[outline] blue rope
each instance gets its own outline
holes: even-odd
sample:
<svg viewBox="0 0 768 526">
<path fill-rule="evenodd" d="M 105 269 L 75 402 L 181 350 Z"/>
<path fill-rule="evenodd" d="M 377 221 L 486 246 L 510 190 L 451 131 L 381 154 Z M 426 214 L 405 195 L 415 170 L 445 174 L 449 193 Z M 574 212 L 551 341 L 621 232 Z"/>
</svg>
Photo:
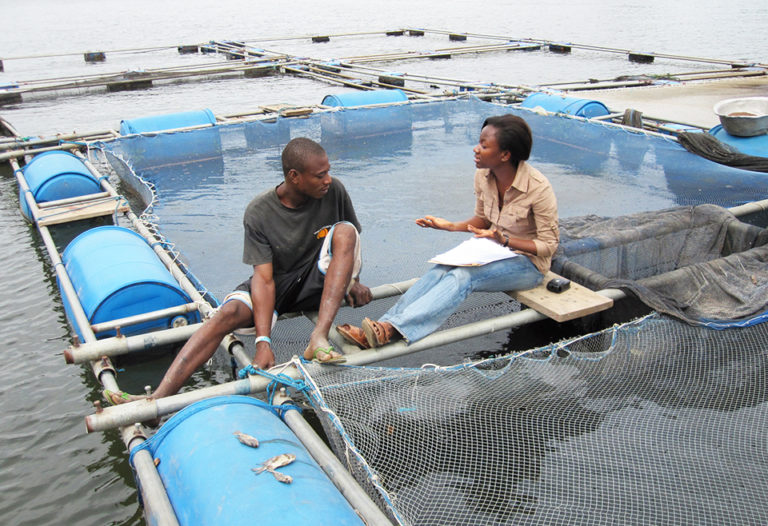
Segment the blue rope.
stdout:
<svg viewBox="0 0 768 526">
<path fill-rule="evenodd" d="M 307 391 L 308 387 L 302 379 L 295 380 L 284 374 L 275 375 L 264 370 L 258 369 L 251 364 L 249 364 L 238 371 L 237 375 L 239 379 L 244 379 L 248 376 L 259 375 L 263 376 L 271 380 L 266 389 L 268 402 L 272 404 L 276 392 L 279 387 L 284 386 L 292 389 L 297 392 Z M 300 410 L 294 406 L 292 409 Z"/>
</svg>

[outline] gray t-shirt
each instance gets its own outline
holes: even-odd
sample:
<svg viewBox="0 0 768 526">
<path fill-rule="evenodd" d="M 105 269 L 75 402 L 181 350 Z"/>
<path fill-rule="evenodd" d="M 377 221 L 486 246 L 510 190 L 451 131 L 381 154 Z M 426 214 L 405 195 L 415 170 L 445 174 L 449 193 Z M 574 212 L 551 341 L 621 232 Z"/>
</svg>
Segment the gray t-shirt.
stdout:
<svg viewBox="0 0 768 526">
<path fill-rule="evenodd" d="M 255 197 L 246 208 L 243 221 L 244 225 L 244 240 L 243 263 L 250 265 L 257 265 L 272 262 L 274 278 L 278 281 L 281 275 L 303 268 L 316 258 L 328 228 L 339 221 L 348 221 L 361 231 L 351 200 L 340 180 L 333 178 L 329 190 L 322 199 L 311 199 L 298 209 L 288 208 L 280 202 L 275 187 Z"/>
</svg>

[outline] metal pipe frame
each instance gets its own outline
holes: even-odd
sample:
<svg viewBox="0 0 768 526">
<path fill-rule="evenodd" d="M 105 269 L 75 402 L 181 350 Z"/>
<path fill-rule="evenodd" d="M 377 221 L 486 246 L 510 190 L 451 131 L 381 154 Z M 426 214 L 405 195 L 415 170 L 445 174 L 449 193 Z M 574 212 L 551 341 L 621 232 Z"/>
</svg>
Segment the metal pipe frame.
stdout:
<svg viewBox="0 0 768 526">
<path fill-rule="evenodd" d="M 68 198 L 45 202 L 36 204 L 41 211 L 47 208 L 52 208 L 64 205 L 66 205 L 99 199 L 104 198 L 115 199 L 107 191 L 103 192 Z"/>
<path fill-rule="evenodd" d="M 728 209 L 734 216 L 739 217 L 746 215 L 768 211 L 768 199 L 757 201 L 747 203 L 734 207 Z"/>
<path fill-rule="evenodd" d="M 178 521 L 161 479 L 157 471 L 151 454 L 146 450 L 142 450 L 135 453 L 133 457 L 133 464 L 139 476 L 140 483 L 139 487 L 144 501 L 145 515 L 152 518 L 151 524 L 159 526 L 178 526 Z M 133 426 L 127 426 L 121 430 L 122 439 L 130 453 L 146 440 L 146 435 L 141 425 L 137 424 Z"/>
<path fill-rule="evenodd" d="M 97 340 L 77 294 L 70 280 L 48 228 L 40 225 L 35 221 L 38 231 L 42 238 L 59 282 L 61 292 L 69 302 L 74 321 L 80 329 L 86 344 L 95 344 Z M 170 506 L 167 496 L 151 457 L 143 452 L 138 455 L 140 459 L 135 465 L 139 479 L 149 481 L 147 487 L 142 489 L 146 509 L 159 510 L 161 520 L 157 523 L 172 526 L 178 524 Z M 91 368 L 97 380 L 107 389 L 118 391 L 119 387 L 117 382 L 115 369 L 107 357 L 90 361 Z M 10 162 L 18 183 L 34 217 L 37 218 L 40 211 L 25 179 L 17 161 L 14 157 Z M 126 430 L 122 429 L 124 443 L 129 446 Z M 171 514 L 167 514 L 170 508 Z"/>
<path fill-rule="evenodd" d="M 65 362 L 71 364 L 79 364 L 105 357 L 113 357 L 143 351 L 165 345 L 173 344 L 189 339 L 203 323 L 198 323 L 180 327 L 167 329 L 138 335 L 115 337 L 87 342 L 78 346 L 70 347 L 64 351 Z"/>
<path fill-rule="evenodd" d="M 156 331 L 140 335 L 115 337 L 102 339 L 76 346 L 71 346 L 63 352 L 66 363 L 76 364 L 98 359 L 104 356 L 113 357 L 143 351 L 160 346 L 176 343 L 189 339 L 203 323 L 198 323 L 185 326 Z M 378 286 L 371 289 L 373 299 L 380 299 L 404 293 L 417 280 L 414 278 L 400 282 Z M 242 343 L 233 336 L 229 336 L 228 340 L 222 342 L 221 346 L 226 349 L 234 356 L 240 367 L 244 367 L 252 361 L 245 352 Z M 108 325 L 116 325 L 120 320 L 94 325 L 94 333 L 104 329 L 113 328 Z M 186 306 L 200 307 L 198 303 L 191 303 Z"/>
<path fill-rule="evenodd" d="M 91 325 L 92 330 L 96 333 L 116 329 L 149 321 L 153 321 L 162 318 L 175 315 L 182 315 L 197 310 L 198 304 L 193 302 L 186 304 L 127 317 Z"/>
<path fill-rule="evenodd" d="M 283 414 L 283 420 L 286 424 L 302 443 L 314 459 L 368 526 L 392 526 L 391 522 L 373 501 L 339 460 L 301 415 L 297 410 L 285 410 Z M 282 391 L 274 397 L 274 405 L 292 404 L 293 400 Z"/>
<path fill-rule="evenodd" d="M 244 395 L 264 391 L 271 380 L 260 375 L 250 377 L 154 400 L 146 399 L 106 408 L 99 412 L 86 416 L 86 428 L 88 432 L 101 431 L 138 422 L 147 421 L 182 409 L 191 403 L 216 396 L 233 395 L 237 394 Z M 347 355 L 346 365 L 365 365 L 409 354 L 474 337 L 521 326 L 546 319 L 546 316 L 531 309 L 526 309 L 521 311 L 444 330 L 430 335 L 410 345 L 400 341 L 374 349 L 363 350 Z M 298 378 L 299 374 L 289 361 L 269 369 L 272 374 L 281 373 L 293 379 Z M 623 291 L 616 289 L 605 289 L 597 292 L 604 296 L 617 300 L 627 297 Z"/>
</svg>

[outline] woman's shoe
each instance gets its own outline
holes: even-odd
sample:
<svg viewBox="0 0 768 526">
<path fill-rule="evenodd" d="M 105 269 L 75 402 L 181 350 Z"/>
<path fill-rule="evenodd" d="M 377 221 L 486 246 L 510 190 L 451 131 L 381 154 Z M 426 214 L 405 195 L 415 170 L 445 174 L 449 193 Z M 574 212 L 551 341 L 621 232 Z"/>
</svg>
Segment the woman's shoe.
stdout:
<svg viewBox="0 0 768 526">
<path fill-rule="evenodd" d="M 372 320 L 368 318 L 364 318 L 362 322 L 362 327 L 368 344 L 372 347 L 379 347 L 387 344 L 393 339 L 398 339 L 400 335 L 399 334 L 391 323 L 387 322 L 380 322 Z"/>
<path fill-rule="evenodd" d="M 359 327 L 353 326 L 349 324 L 343 324 L 336 327 L 337 332 L 347 341 L 357 346 L 362 349 L 368 349 L 370 346 L 366 338 L 365 332 Z"/>
</svg>

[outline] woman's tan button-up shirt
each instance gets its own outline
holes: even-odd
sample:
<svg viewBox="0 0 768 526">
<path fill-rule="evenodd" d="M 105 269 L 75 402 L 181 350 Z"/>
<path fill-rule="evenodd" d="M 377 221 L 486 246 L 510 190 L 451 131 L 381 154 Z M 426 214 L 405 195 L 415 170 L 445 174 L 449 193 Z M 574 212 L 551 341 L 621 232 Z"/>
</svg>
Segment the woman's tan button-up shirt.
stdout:
<svg viewBox="0 0 768 526">
<path fill-rule="evenodd" d="M 559 236 L 557 205 L 555 194 L 548 180 L 535 168 L 523 161 L 519 165 L 514 181 L 504 194 L 502 206 L 499 206 L 495 176 L 487 169 L 478 169 L 475 174 L 474 189 L 476 198 L 475 215 L 487 220 L 505 235 L 533 241 L 537 249 L 537 255 L 520 252 L 528 257 L 541 273 L 545 273 L 549 270 L 552 258 L 558 246 Z"/>
</svg>

